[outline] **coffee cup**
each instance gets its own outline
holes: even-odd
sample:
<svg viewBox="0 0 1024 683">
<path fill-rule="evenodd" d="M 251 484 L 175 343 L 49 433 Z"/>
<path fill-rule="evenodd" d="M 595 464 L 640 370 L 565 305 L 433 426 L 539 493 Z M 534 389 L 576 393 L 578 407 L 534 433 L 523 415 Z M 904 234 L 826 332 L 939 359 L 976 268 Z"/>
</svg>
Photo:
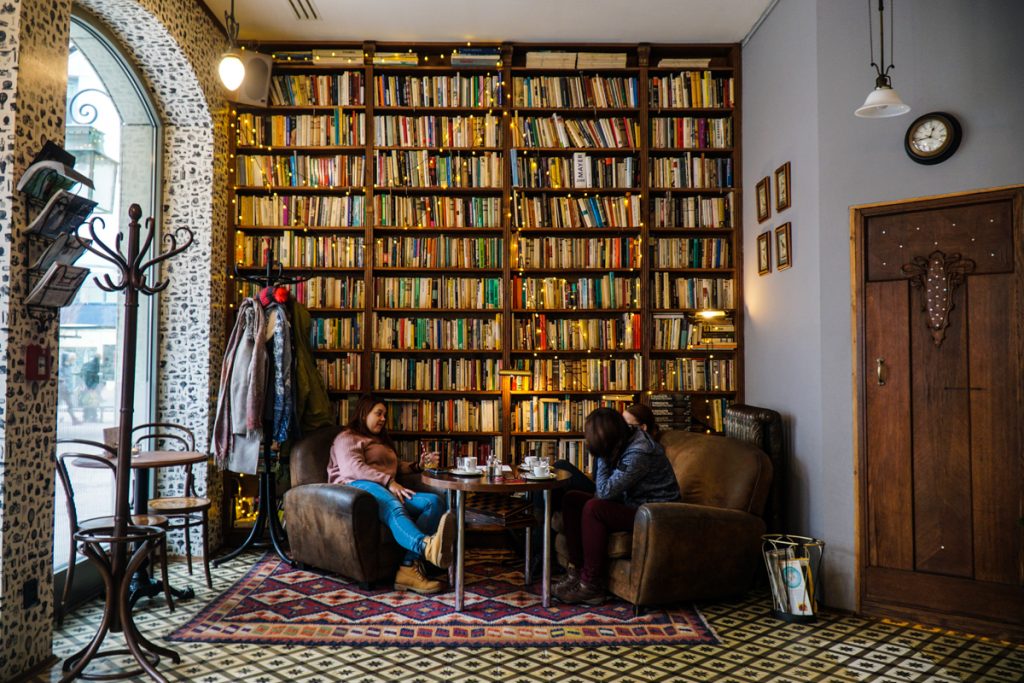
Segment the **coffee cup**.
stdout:
<svg viewBox="0 0 1024 683">
<path fill-rule="evenodd" d="M 546 477 L 550 476 L 550 470 L 548 465 L 544 463 L 536 463 L 532 469 L 532 473 L 534 477 Z"/>
<path fill-rule="evenodd" d="M 458 460 L 458 468 L 462 471 L 475 471 L 477 468 L 477 463 L 476 458 L 471 456 L 461 457 Z"/>
<path fill-rule="evenodd" d="M 524 465 L 526 469 L 532 470 L 538 462 L 538 458 L 535 456 L 526 456 L 524 459 Z"/>
</svg>

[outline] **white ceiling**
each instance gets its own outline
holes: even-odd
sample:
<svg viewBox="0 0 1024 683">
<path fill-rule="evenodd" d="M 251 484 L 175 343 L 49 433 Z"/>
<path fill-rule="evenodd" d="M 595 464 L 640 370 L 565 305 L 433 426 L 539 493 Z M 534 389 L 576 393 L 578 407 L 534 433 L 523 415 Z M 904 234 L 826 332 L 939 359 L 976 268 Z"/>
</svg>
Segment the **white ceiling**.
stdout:
<svg viewBox="0 0 1024 683">
<path fill-rule="evenodd" d="M 452 41 L 475 40 L 479 41 L 711 43 L 740 43 L 775 0 L 500 0 L 370 0 L 235 0 L 235 16 L 240 25 L 239 41 Z M 231 0 L 202 0 L 222 24 Z M 299 20 L 296 9 L 312 5 L 320 15 L 319 19 Z"/>
</svg>

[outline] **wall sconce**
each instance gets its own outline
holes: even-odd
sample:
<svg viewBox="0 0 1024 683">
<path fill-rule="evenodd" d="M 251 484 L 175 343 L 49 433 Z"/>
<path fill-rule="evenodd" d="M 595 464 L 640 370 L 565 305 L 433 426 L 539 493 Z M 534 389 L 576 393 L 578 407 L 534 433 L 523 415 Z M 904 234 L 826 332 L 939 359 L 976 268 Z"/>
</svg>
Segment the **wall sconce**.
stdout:
<svg viewBox="0 0 1024 683">
<path fill-rule="evenodd" d="M 880 33 L 880 57 L 878 62 L 874 61 L 873 43 L 871 36 L 873 29 L 871 25 L 871 0 L 868 0 L 869 16 L 869 47 L 872 59 L 871 64 L 876 70 L 875 88 L 867 97 L 863 105 L 855 110 L 855 115 L 864 118 L 883 118 L 899 116 L 910 111 L 910 107 L 902 101 L 896 90 L 892 86 L 889 72 L 894 66 L 891 60 L 887 65 L 885 59 L 884 40 L 885 36 L 884 27 L 884 0 L 878 0 L 879 25 Z M 890 57 L 893 52 L 893 13 L 891 0 L 890 5 Z"/>
<path fill-rule="evenodd" d="M 238 53 L 237 40 L 239 25 L 234 16 L 234 0 L 231 0 L 230 11 L 225 14 L 225 27 L 228 35 L 229 43 L 228 49 L 222 56 L 218 66 L 218 73 L 224 87 L 230 91 L 236 91 L 241 85 L 245 76 L 245 66 Z"/>
</svg>

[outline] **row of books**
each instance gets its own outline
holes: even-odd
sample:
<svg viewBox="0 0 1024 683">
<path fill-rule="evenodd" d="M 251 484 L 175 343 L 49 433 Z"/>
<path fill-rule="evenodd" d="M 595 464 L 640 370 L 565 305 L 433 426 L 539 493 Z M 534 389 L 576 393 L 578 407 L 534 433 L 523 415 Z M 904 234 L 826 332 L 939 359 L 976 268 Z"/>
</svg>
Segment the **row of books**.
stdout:
<svg viewBox="0 0 1024 683">
<path fill-rule="evenodd" d="M 481 400 L 477 401 L 466 399 L 422 400 L 390 399 L 388 403 L 387 428 L 392 431 L 491 432 L 501 430 L 501 410 L 502 402 L 498 400 Z"/>
<path fill-rule="evenodd" d="M 374 304 L 381 308 L 454 309 L 467 309 L 490 310 L 503 308 L 503 283 L 501 278 L 445 277 L 386 277 L 376 279 Z"/>
<path fill-rule="evenodd" d="M 236 156 L 236 183 L 242 187 L 287 187 L 330 188 L 360 186 L 365 182 L 365 161 L 363 155 L 345 155 L 315 156 L 293 153 L 289 155 L 250 155 L 240 154 Z"/>
<path fill-rule="evenodd" d="M 378 349 L 407 350 L 475 350 L 500 351 L 502 335 L 502 314 L 487 317 L 457 318 L 399 317 L 375 314 L 373 348 Z"/>
<path fill-rule="evenodd" d="M 548 309 L 568 309 L 591 310 L 627 308 L 638 308 L 640 280 L 634 277 L 617 277 L 612 273 L 599 277 L 583 277 L 563 278 L 559 277 L 533 278 L 517 276 L 512 278 L 512 305 L 516 308 L 537 310 Z"/>
<path fill-rule="evenodd" d="M 650 160 L 650 178 L 653 192 L 661 188 L 689 188 L 694 189 L 717 188 L 731 188 L 733 184 L 733 163 L 731 158 L 719 157 L 708 158 L 687 152 L 679 156 L 669 157 L 655 157 Z"/>
<path fill-rule="evenodd" d="M 590 108 L 635 108 L 639 106 L 638 77 L 582 75 L 580 76 L 518 76 L 513 78 L 513 104 L 517 107 Z"/>
<path fill-rule="evenodd" d="M 607 318 L 558 318 L 542 313 L 525 317 L 513 317 L 512 330 L 513 351 L 536 351 L 541 350 L 574 351 L 601 350 L 612 351 L 641 350 L 641 319 L 638 314 L 629 313 Z"/>
<path fill-rule="evenodd" d="M 366 115 L 361 112 L 346 112 L 337 108 L 330 114 L 304 114 L 263 116 L 240 112 L 237 119 L 238 147 L 259 146 L 290 147 L 362 146 L 365 142 Z"/>
<path fill-rule="evenodd" d="M 374 240 L 374 264 L 379 267 L 430 268 L 501 268 L 503 263 L 504 239 L 495 237 L 451 237 L 447 236 L 423 237 L 388 236 Z"/>
<path fill-rule="evenodd" d="M 378 225 L 394 227 L 467 228 L 483 228 L 500 229 L 502 224 L 501 197 L 410 196 L 385 193 L 375 193 L 373 202 L 374 210 Z"/>
<path fill-rule="evenodd" d="M 589 68 L 625 68 L 627 63 L 627 56 L 625 52 L 576 52 L 532 50 L 527 52 L 525 64 L 527 68 L 554 68 L 569 69 L 576 68 L 580 69 Z"/>
<path fill-rule="evenodd" d="M 374 388 L 392 390 L 501 391 L 501 379 L 497 372 L 501 369 L 501 360 L 492 358 L 439 358 L 413 359 L 373 354 Z"/>
<path fill-rule="evenodd" d="M 733 77 L 716 77 L 709 71 L 686 71 L 678 74 L 651 77 L 649 85 L 649 105 L 654 108 L 732 108 L 735 102 L 735 83 Z"/>
<path fill-rule="evenodd" d="M 640 197 L 632 198 L 627 192 L 626 196 L 588 196 L 578 197 L 547 195 L 514 197 L 512 205 L 514 226 L 518 228 L 533 228 L 537 227 L 556 228 L 639 228 L 642 223 Z"/>
<path fill-rule="evenodd" d="M 687 358 L 677 358 L 675 359 L 651 359 L 649 366 L 649 374 L 652 389 L 660 391 L 734 391 L 736 387 L 735 361 L 731 359 Z"/>
<path fill-rule="evenodd" d="M 372 63 L 376 65 L 389 66 L 417 66 L 419 63 L 419 54 L 409 50 L 404 52 L 398 51 L 392 51 L 388 52 L 384 51 L 374 53 Z"/>
<path fill-rule="evenodd" d="M 272 249 L 276 261 L 285 267 L 302 268 L 361 268 L 365 266 L 364 253 L 364 238 L 360 236 L 310 236 L 287 230 L 280 236 L 246 236 L 243 232 L 236 233 L 236 261 L 245 267 L 266 266 Z"/>
<path fill-rule="evenodd" d="M 317 350 L 350 350 L 357 351 L 362 349 L 362 316 L 356 315 L 337 318 L 325 318 L 317 317 L 312 319 L 311 338 L 312 347 Z"/>
<path fill-rule="evenodd" d="M 658 350 L 681 350 L 686 348 L 688 342 L 691 326 L 691 322 L 686 315 L 672 314 L 653 314 L 653 349 Z"/>
<path fill-rule="evenodd" d="M 358 391 L 361 386 L 361 358 L 357 353 L 339 358 L 315 358 L 317 368 L 324 380 L 326 388 L 331 391 Z"/>
<path fill-rule="evenodd" d="M 337 277 L 321 276 L 286 285 L 296 301 L 305 305 L 312 311 L 320 309 L 350 309 L 361 310 L 365 300 L 365 283 L 362 277 Z M 262 288 L 260 284 L 246 282 L 243 291 L 244 296 L 255 296 Z"/>
<path fill-rule="evenodd" d="M 659 238 L 654 240 L 651 246 L 651 265 L 656 268 L 732 268 L 732 251 L 731 240 L 724 238 Z"/>
<path fill-rule="evenodd" d="M 582 432 L 585 419 L 594 410 L 599 407 L 610 407 L 620 412 L 633 402 L 629 400 L 608 400 L 587 398 L 582 400 L 548 397 L 533 397 L 522 400 L 513 399 L 511 414 L 512 430 L 518 432 Z"/>
<path fill-rule="evenodd" d="M 636 188 L 639 180 L 639 164 L 633 156 L 603 157 L 595 157 L 583 152 L 576 152 L 569 158 L 559 156 L 553 157 L 526 157 L 515 154 L 511 170 L 513 186 L 527 188 L 557 189 L 566 188 Z"/>
<path fill-rule="evenodd" d="M 417 187 L 442 189 L 451 188 L 500 188 L 504 182 L 502 155 L 496 152 L 487 152 L 470 156 L 453 155 L 423 150 L 391 150 L 377 152 L 374 159 L 376 185 L 383 187 Z"/>
<path fill-rule="evenodd" d="M 669 196 L 652 198 L 652 217 L 651 226 L 655 228 L 719 228 L 728 229 L 732 227 L 734 211 L 733 202 L 734 197 L 732 193 L 728 193 L 723 196 L 707 197 L 700 196 L 688 197 Z"/>
<path fill-rule="evenodd" d="M 275 106 L 362 106 L 365 102 L 365 78 L 362 71 L 347 71 L 336 74 L 294 74 L 276 75 L 272 77 L 270 88 L 270 105 Z"/>
<path fill-rule="evenodd" d="M 704 420 L 709 428 L 714 432 L 721 433 L 724 429 L 724 414 L 729 405 L 734 402 L 727 398 L 704 398 L 698 406 L 704 414 Z"/>
<path fill-rule="evenodd" d="M 407 75 L 377 75 L 374 79 L 375 105 L 385 107 L 465 107 L 482 108 L 501 107 L 503 102 L 502 76 L 496 74 L 456 74 L 423 76 Z"/>
<path fill-rule="evenodd" d="M 730 309 L 734 307 L 734 281 L 730 278 L 697 278 L 675 277 L 666 272 L 654 273 L 653 279 L 652 307 L 663 309 Z"/>
<path fill-rule="evenodd" d="M 450 116 L 422 116 L 390 115 L 374 117 L 374 143 L 379 146 L 437 147 L 452 148 L 501 147 L 503 140 L 503 127 L 498 116 L 487 114 L 482 115 Z"/>
<path fill-rule="evenodd" d="M 333 227 L 359 227 L 364 225 L 365 217 L 364 199 L 362 195 L 339 196 L 315 196 L 293 195 L 252 196 L 239 194 L 236 198 L 238 213 L 237 219 L 239 227 L 288 226 Z"/>
<path fill-rule="evenodd" d="M 510 386 L 513 391 L 632 391 L 642 386 L 642 361 L 637 355 L 629 358 L 602 358 L 552 359 L 536 358 L 514 361 L 515 369 L 528 371 L 531 375 L 511 377 Z"/>
<path fill-rule="evenodd" d="M 733 122 L 731 117 L 708 118 L 704 117 L 651 117 L 649 121 L 649 135 L 651 148 L 698 148 L 717 149 L 730 148 L 733 144 Z"/>
<path fill-rule="evenodd" d="M 521 269 L 538 268 L 550 269 L 557 268 L 640 268 L 641 250 L 638 239 L 631 237 L 601 237 L 579 238 L 551 237 L 527 238 L 520 237 L 513 245 L 512 258 L 516 267 Z"/>
<path fill-rule="evenodd" d="M 517 145 L 528 148 L 595 148 L 626 149 L 637 148 L 640 143 L 640 129 L 638 120 L 625 117 L 593 118 L 565 118 L 557 113 L 549 117 L 516 116 L 513 122 L 513 140 Z"/>
<path fill-rule="evenodd" d="M 418 462 L 420 454 L 424 452 L 436 452 L 440 454 L 440 467 L 448 469 L 456 467 L 458 457 L 475 457 L 479 463 L 486 463 L 491 454 L 496 453 L 500 448 L 501 437 L 497 436 L 484 440 L 468 439 L 451 439 L 403 438 L 399 436 L 395 440 L 396 451 L 400 459 L 410 462 Z"/>
<path fill-rule="evenodd" d="M 467 46 L 455 49 L 450 58 L 450 62 L 452 66 L 495 67 L 500 65 L 501 56 L 499 47 L 477 47 Z"/>
</svg>

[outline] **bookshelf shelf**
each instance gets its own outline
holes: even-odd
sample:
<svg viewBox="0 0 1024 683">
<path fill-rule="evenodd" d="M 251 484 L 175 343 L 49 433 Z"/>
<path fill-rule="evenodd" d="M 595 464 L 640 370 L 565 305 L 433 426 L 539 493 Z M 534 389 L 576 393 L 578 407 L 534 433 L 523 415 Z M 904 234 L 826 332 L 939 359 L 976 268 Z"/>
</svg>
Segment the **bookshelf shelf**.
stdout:
<svg viewBox="0 0 1024 683">
<path fill-rule="evenodd" d="M 450 438 L 461 455 L 500 452 L 507 461 L 534 438 L 579 443 L 584 413 L 601 404 L 621 409 L 630 397 L 692 398 L 694 425 L 714 424 L 715 403 L 742 399 L 741 190 L 740 50 L 738 45 L 473 43 L 369 43 L 262 46 L 277 53 L 268 108 L 237 106 L 231 191 L 239 206 L 232 222 L 241 272 L 259 271 L 260 240 L 289 245 L 293 263 L 305 262 L 310 245 L 345 244 L 328 262 L 362 265 L 339 268 L 285 266 L 283 273 L 312 280 L 294 286 L 324 333 L 315 352 L 344 422 L 359 392 L 377 390 L 390 402 L 389 420 L 403 457 Z M 736 348 L 658 348 L 688 341 L 681 324 L 712 302 L 735 321 Z M 442 389 L 407 390 L 415 377 L 438 377 Z M 687 389 L 662 390 L 665 381 L 680 386 L 680 371 L 692 372 Z M 523 381 L 546 387 L 571 386 L 575 389 L 521 390 Z M 523 426 L 573 426 L 567 431 L 537 431 Z M 530 372 L 531 378 L 498 375 L 508 369 Z M 614 304 L 614 308 L 580 308 L 580 302 Z M 729 390 L 706 390 L 727 380 Z M 690 66 L 658 66 L 665 59 Z"/>
</svg>

